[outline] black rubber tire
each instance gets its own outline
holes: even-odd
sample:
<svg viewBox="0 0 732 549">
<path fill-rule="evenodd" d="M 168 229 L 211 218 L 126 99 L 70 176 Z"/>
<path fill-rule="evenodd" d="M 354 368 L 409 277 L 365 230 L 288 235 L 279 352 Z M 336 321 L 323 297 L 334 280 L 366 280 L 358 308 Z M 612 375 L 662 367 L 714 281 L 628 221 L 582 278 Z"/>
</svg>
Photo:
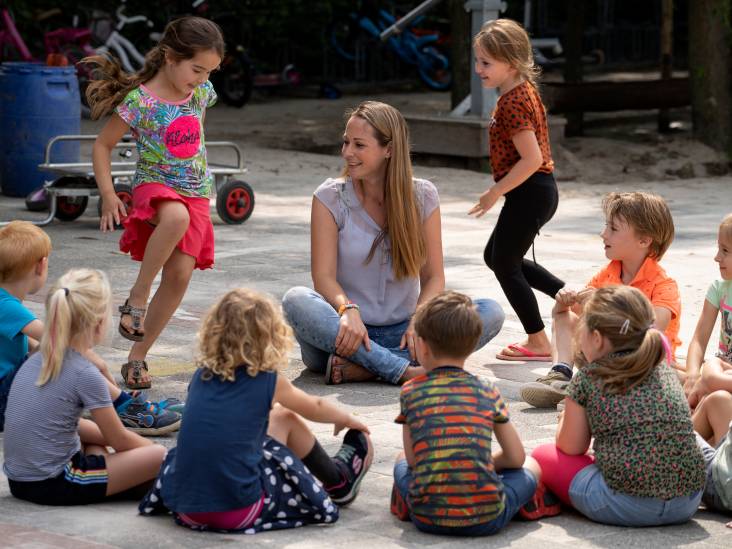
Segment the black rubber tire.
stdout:
<svg viewBox="0 0 732 549">
<path fill-rule="evenodd" d="M 73 221 L 82 215 L 86 209 L 88 204 L 88 196 L 75 197 L 59 196 L 57 199 L 55 217 L 61 221 Z"/>
<path fill-rule="evenodd" d="M 229 180 L 217 189 L 217 195 L 216 206 L 219 217 L 227 224 L 240 224 L 246 221 L 252 214 L 255 204 L 255 196 L 252 188 L 247 182 L 236 180 Z"/>
<path fill-rule="evenodd" d="M 239 108 L 243 107 L 250 99 L 252 92 L 254 80 L 252 64 L 248 57 L 243 52 L 237 51 L 226 54 L 224 60 L 222 61 L 220 70 L 212 75 L 212 82 L 218 95 L 225 104 Z"/>
</svg>

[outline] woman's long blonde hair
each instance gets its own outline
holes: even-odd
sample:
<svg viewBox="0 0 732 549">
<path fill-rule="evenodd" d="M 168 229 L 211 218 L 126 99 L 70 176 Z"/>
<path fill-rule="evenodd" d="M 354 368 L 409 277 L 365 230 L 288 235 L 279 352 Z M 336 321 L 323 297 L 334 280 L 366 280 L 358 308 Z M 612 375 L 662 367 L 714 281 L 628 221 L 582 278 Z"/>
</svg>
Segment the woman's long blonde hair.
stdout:
<svg viewBox="0 0 732 549">
<path fill-rule="evenodd" d="M 653 307 L 644 294 L 637 289 L 629 286 L 609 286 L 595 290 L 592 296 L 584 306 L 582 321 L 589 332 L 596 330 L 610 342 L 612 352 L 592 362 L 598 366 L 591 371 L 603 380 L 605 390 L 613 394 L 621 393 L 643 382 L 668 353 L 668 345 L 664 341 L 662 332 L 654 327 L 655 317 Z M 585 366 L 588 362 L 580 351 L 576 362 L 581 366 Z"/>
<path fill-rule="evenodd" d="M 111 113 L 130 91 L 151 79 L 164 66 L 167 56 L 172 60 L 179 61 L 193 58 L 199 52 L 214 49 L 223 61 L 225 48 L 222 32 L 218 25 L 212 21 L 201 17 L 188 16 L 174 20 L 167 24 L 160 42 L 146 54 L 143 68 L 132 74 L 126 73 L 117 61 L 106 55 L 97 55 L 84 58 L 81 62 L 92 66 L 94 80 L 89 83 L 86 92 L 86 97 L 90 106 L 92 119 L 97 119 L 106 114 Z"/>
<path fill-rule="evenodd" d="M 107 277 L 103 272 L 91 269 L 74 269 L 61 276 L 52 287 L 46 297 L 46 322 L 40 344 L 40 348 L 43 360 L 41 372 L 36 385 L 41 386 L 57 378 L 61 370 L 64 356 L 73 337 L 79 335 L 92 337 L 100 323 L 109 321 L 111 314 L 111 291 Z"/>
<path fill-rule="evenodd" d="M 215 374 L 223 381 L 234 381 L 238 367 L 244 367 L 249 375 L 253 377 L 262 371 L 277 371 L 280 366 L 287 362 L 287 354 L 292 346 L 292 334 L 279 309 L 270 299 L 259 293 L 248 289 L 239 288 L 229 291 L 210 309 L 204 319 L 198 336 L 199 344 L 199 355 L 197 359 L 197 366 L 207 370 L 202 377 L 209 380 Z"/>
<path fill-rule="evenodd" d="M 535 64 L 530 39 L 525 29 L 518 23 L 510 19 L 503 18 L 487 21 L 473 39 L 473 45 L 483 51 L 496 60 L 507 63 L 516 70 L 521 77 L 536 87 L 538 78 L 540 74 L 540 68 Z"/>
<path fill-rule="evenodd" d="M 418 276 L 420 271 L 426 260 L 426 244 L 423 237 L 421 216 L 414 190 L 413 174 L 411 165 L 408 127 L 401 113 L 389 104 L 373 101 L 364 101 L 355 109 L 346 112 L 346 121 L 354 117 L 362 118 L 373 128 L 375 137 L 382 147 L 390 146 L 391 154 L 388 160 L 385 185 L 385 198 L 386 220 L 385 227 L 375 239 L 365 263 L 372 261 L 377 248 L 388 235 L 391 242 L 391 255 L 393 271 L 397 280 Z M 347 177 L 348 169 L 344 167 L 343 175 Z"/>
</svg>

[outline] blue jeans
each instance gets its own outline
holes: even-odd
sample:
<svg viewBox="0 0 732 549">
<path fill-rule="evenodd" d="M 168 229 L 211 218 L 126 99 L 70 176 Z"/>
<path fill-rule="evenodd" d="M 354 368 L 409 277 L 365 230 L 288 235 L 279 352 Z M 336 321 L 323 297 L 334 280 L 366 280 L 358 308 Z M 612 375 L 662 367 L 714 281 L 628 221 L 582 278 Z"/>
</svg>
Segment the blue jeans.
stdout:
<svg viewBox="0 0 732 549">
<path fill-rule="evenodd" d="M 306 367 L 312 371 L 321 373 L 325 371 L 329 355 L 335 353 L 335 341 L 339 328 L 340 317 L 331 305 L 319 294 L 313 290 L 305 287 L 294 287 L 284 295 L 282 303 L 284 313 L 294 332 L 301 349 L 302 359 Z M 361 344 L 355 354 L 347 358 L 352 362 L 360 365 L 392 384 L 397 384 L 410 364 L 409 352 L 407 348 L 399 349 L 401 339 L 409 324 L 410 318 L 402 322 L 386 326 L 378 326 L 366 325 L 371 344 L 371 352 L 367 351 Z M 503 311 L 495 301 L 488 299 L 479 299 L 474 302 L 483 323 L 483 330 L 475 350 L 480 349 L 500 331 L 505 317 Z"/>
<path fill-rule="evenodd" d="M 410 511 L 410 518 L 418 530 L 428 533 L 442 535 L 471 536 L 493 535 L 506 526 L 509 521 L 516 515 L 522 506 L 529 502 L 537 489 L 537 480 L 533 473 L 522 467 L 521 469 L 507 469 L 498 474 L 503 484 L 505 499 L 504 510 L 500 515 L 489 522 L 473 526 L 451 528 L 427 524 L 415 518 Z M 398 491 L 409 509 L 409 487 L 413 479 L 411 470 L 408 465 L 406 459 L 401 459 L 394 465 L 394 480 Z"/>
<path fill-rule="evenodd" d="M 593 464 L 584 468 L 575 476 L 570 485 L 569 494 L 573 506 L 581 513 L 593 521 L 612 525 L 641 527 L 683 523 L 689 520 L 696 512 L 702 497 L 701 490 L 689 496 L 682 496 L 667 500 L 656 498 L 633 496 L 616 491 L 608 486 L 598 466 Z"/>
</svg>

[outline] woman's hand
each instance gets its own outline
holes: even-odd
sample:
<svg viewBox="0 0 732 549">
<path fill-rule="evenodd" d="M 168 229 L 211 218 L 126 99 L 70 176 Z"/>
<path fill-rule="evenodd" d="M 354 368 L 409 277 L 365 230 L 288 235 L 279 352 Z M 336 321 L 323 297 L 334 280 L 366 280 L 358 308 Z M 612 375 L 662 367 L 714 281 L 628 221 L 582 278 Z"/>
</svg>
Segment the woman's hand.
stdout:
<svg viewBox="0 0 732 549">
<path fill-rule="evenodd" d="M 479 202 L 474 205 L 468 213 L 468 215 L 476 215 L 476 218 L 479 218 L 486 214 L 495 204 L 501 196 L 494 186 L 489 189 L 482 194 L 479 199 Z"/>
<path fill-rule="evenodd" d="M 403 348 L 408 347 L 410 357 L 413 361 L 417 359 L 416 354 L 416 339 L 417 335 L 414 329 L 413 320 L 413 316 L 408 326 L 401 339 L 400 345 L 399 349 L 405 349 Z"/>
<path fill-rule="evenodd" d="M 368 352 L 371 350 L 370 341 L 367 330 L 360 316 L 358 309 L 347 309 L 340 318 L 339 325 L 339 330 L 335 342 L 335 350 L 337 355 L 344 357 L 350 357 L 356 352 L 362 343 Z"/>
<path fill-rule="evenodd" d="M 334 423 L 334 436 L 336 435 L 345 428 L 354 429 L 361 431 L 367 434 L 370 434 L 370 430 L 363 422 L 358 419 L 352 414 L 347 414 L 346 418 L 342 421 Z"/>
<path fill-rule="evenodd" d="M 115 226 L 120 224 L 122 219 L 124 219 L 127 215 L 126 209 L 124 204 L 116 194 L 116 192 L 102 197 L 102 213 L 100 221 L 100 228 L 102 232 L 113 231 L 115 230 Z"/>
</svg>

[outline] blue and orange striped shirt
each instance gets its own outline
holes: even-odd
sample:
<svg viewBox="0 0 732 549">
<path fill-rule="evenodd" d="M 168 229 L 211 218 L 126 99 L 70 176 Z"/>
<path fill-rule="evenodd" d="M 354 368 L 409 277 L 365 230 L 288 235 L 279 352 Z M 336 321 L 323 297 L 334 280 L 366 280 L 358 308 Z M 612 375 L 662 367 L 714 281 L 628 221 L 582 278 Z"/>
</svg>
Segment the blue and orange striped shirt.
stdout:
<svg viewBox="0 0 732 549">
<path fill-rule="evenodd" d="M 400 396 L 400 413 L 395 422 L 407 425 L 412 440 L 415 462 L 412 472 L 414 480 L 409 491 L 409 504 L 414 517 L 426 523 L 446 527 L 465 527 L 487 523 L 499 516 L 504 508 L 503 486 L 492 461 L 491 446 L 494 423 L 506 423 L 509 419 L 508 410 L 497 388 L 490 382 L 484 382 L 461 368 L 446 366 L 435 369 L 404 384 Z"/>
</svg>

